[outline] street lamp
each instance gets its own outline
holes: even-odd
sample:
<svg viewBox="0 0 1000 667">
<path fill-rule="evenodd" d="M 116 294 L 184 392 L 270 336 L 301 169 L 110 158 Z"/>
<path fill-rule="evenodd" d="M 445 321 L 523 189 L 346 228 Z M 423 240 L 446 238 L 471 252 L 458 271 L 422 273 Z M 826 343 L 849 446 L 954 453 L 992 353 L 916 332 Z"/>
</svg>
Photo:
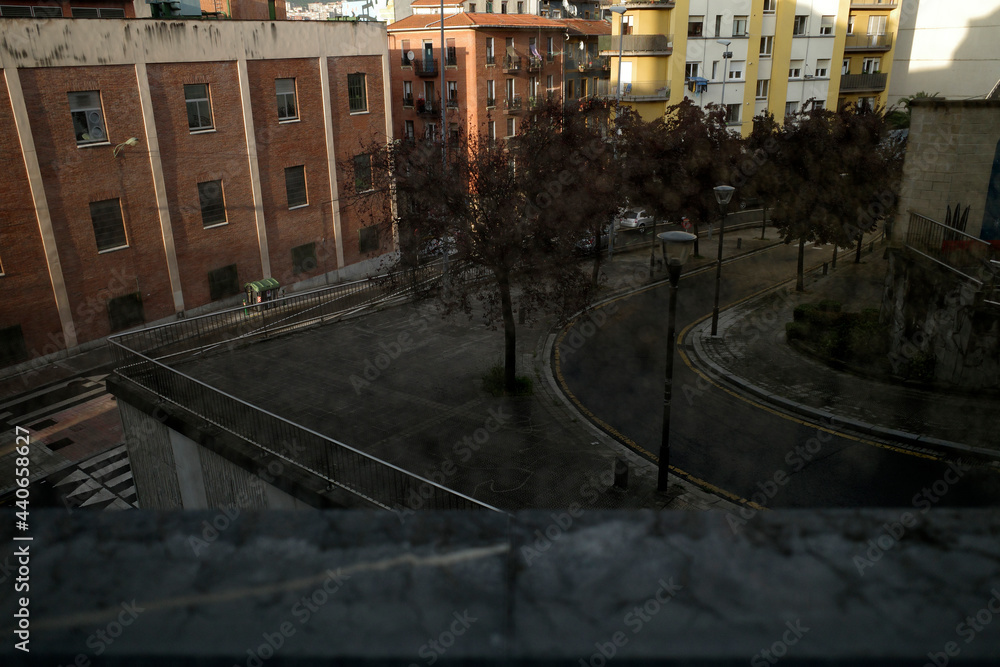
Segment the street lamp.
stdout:
<svg viewBox="0 0 1000 667">
<path fill-rule="evenodd" d="M 611 12 L 616 13 L 620 15 L 620 32 L 618 64 L 616 100 L 616 125 L 618 125 L 617 119 L 620 112 L 621 92 L 621 76 L 623 53 L 624 21 L 624 14 L 627 10 L 625 4 L 619 5 L 611 5 L 609 8 Z M 612 258 L 616 231 L 615 228 L 615 221 L 613 218 L 611 231 L 609 234 L 609 240 L 608 257 Z M 620 128 L 617 128 L 613 146 L 617 158 L 617 145 L 618 137 L 621 133 Z"/>
<path fill-rule="evenodd" d="M 724 225 L 727 213 L 728 205 L 736 188 L 726 185 L 721 185 L 714 188 L 714 193 L 721 210 L 722 217 L 720 224 L 715 291 L 711 334 L 714 338 L 717 334 L 719 307 L 719 299 L 721 280 L 721 272 L 723 253 L 723 247 Z"/>
<path fill-rule="evenodd" d="M 723 58 L 724 62 L 724 71 L 721 94 L 721 101 L 720 105 L 725 112 L 725 86 L 728 75 L 728 60 L 734 55 L 728 48 L 732 41 L 722 39 L 718 39 L 717 43 L 724 46 Z M 726 122 L 728 125 L 728 113 L 726 116 Z"/>
<path fill-rule="evenodd" d="M 657 482 L 657 491 L 666 492 L 668 484 L 669 461 L 670 410 L 672 394 L 672 380 L 675 333 L 676 305 L 676 296 L 682 267 L 690 255 L 697 236 L 686 232 L 670 231 L 657 234 L 667 266 L 670 288 L 667 340 L 667 352 L 664 387 L 664 402 L 661 441 Z"/>
</svg>

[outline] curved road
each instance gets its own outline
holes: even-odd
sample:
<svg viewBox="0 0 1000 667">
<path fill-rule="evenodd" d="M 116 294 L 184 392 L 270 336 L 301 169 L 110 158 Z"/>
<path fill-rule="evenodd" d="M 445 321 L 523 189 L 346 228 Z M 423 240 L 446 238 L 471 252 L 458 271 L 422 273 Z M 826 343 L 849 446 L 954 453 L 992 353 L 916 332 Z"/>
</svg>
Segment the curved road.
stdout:
<svg viewBox="0 0 1000 667">
<path fill-rule="evenodd" d="M 996 505 L 1000 494 L 1000 475 L 981 467 L 967 467 L 874 442 L 833 434 L 701 379 L 677 355 L 674 367 L 670 462 L 672 471 L 753 507 L 908 507 L 923 511 L 932 507 Z M 618 432 L 629 446 L 652 459 L 659 450 L 661 424 L 668 290 L 665 284 L 611 301 L 599 309 L 608 320 L 599 328 L 578 319 L 573 325 L 583 343 L 576 351 L 562 345 L 556 374 L 567 389 L 587 410 Z M 724 265 L 720 302 L 724 306 L 794 276 L 796 246 L 782 246 Z M 712 311 L 715 270 L 683 276 L 678 293 L 677 331 Z M 811 253 L 822 260 L 817 250 L 807 247 L 807 268 Z"/>
</svg>

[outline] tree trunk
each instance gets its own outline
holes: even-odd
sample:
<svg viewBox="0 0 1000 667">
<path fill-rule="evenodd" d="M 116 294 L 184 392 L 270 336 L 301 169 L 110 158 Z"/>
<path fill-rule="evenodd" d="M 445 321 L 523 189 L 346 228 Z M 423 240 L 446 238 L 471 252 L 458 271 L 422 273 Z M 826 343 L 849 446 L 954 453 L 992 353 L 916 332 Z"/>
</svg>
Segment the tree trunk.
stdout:
<svg viewBox="0 0 1000 667">
<path fill-rule="evenodd" d="M 857 243 L 855 262 L 856 264 L 861 262 L 861 257 L 862 251 L 864 230 L 859 232 Z"/>
<path fill-rule="evenodd" d="M 800 292 L 804 292 L 804 253 L 805 239 L 800 239 L 799 244 L 797 263 L 797 275 L 796 290 Z"/>
<path fill-rule="evenodd" d="M 504 391 L 510 394 L 514 393 L 516 386 L 516 328 L 512 305 L 509 277 L 505 274 L 498 277 L 498 286 L 500 290 L 505 342 L 504 371 Z"/>
<path fill-rule="evenodd" d="M 767 218 L 767 208 L 765 205 L 763 208 L 762 232 L 761 236 L 761 240 L 765 239 L 766 228 Z"/>
<path fill-rule="evenodd" d="M 693 255 L 695 257 L 700 257 L 699 246 L 699 226 L 697 221 L 693 221 L 693 232 L 695 236 Z"/>
<path fill-rule="evenodd" d="M 594 259 L 592 273 L 592 284 L 597 288 L 599 279 L 602 254 L 598 240 L 596 244 L 596 253 Z"/>
</svg>

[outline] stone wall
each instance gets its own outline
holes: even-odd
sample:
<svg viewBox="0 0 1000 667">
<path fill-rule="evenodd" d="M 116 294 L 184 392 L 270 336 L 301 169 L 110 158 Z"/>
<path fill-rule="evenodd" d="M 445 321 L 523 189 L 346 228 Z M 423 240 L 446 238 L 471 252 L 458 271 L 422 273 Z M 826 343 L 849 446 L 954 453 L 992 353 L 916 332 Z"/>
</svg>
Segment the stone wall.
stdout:
<svg viewBox="0 0 1000 667">
<path fill-rule="evenodd" d="M 974 389 L 1000 389 L 1000 307 L 983 303 L 983 293 L 975 285 L 942 267 L 906 251 L 891 249 L 882 306 L 882 320 L 890 325 L 890 359 L 896 374 L 924 375 L 924 379 L 943 385 Z"/>
</svg>

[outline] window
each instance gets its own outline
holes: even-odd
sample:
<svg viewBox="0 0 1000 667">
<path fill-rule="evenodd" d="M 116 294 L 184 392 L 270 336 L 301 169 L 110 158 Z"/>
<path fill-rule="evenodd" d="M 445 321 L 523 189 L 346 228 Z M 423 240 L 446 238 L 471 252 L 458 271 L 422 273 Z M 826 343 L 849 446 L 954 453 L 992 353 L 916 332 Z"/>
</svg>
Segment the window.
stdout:
<svg viewBox="0 0 1000 667">
<path fill-rule="evenodd" d="M 285 175 L 287 204 L 289 209 L 295 208 L 307 205 L 307 190 L 304 169 L 304 165 L 285 168 Z"/>
<path fill-rule="evenodd" d="M 88 7 L 84 8 L 78 7 L 71 7 L 71 14 L 73 18 L 125 18 L 125 13 L 123 8 L 94 8 Z M 62 17 L 61 8 L 59 13 L 55 16 Z M 39 13 L 36 11 L 35 16 L 40 17 Z M 36 10 L 41 8 L 35 8 Z"/>
<path fill-rule="evenodd" d="M 414 128 L 414 124 L 412 120 L 408 120 L 404 122 L 404 138 L 412 142 L 415 137 Z"/>
<path fill-rule="evenodd" d="M 743 16 L 734 16 L 733 23 L 733 37 L 746 37 L 748 33 L 747 29 L 748 27 L 748 16 L 742 15 Z"/>
<path fill-rule="evenodd" d="M 580 89 L 579 94 L 581 98 L 586 98 L 588 95 L 588 79 L 584 78 L 580 78 Z"/>
<path fill-rule="evenodd" d="M 348 74 L 348 86 L 349 108 L 351 113 L 367 111 L 366 87 L 366 75 L 363 73 Z"/>
<path fill-rule="evenodd" d="M 501 2 L 501 14 L 507 14 L 507 7 L 508 3 L 506 2 Z"/>
<path fill-rule="evenodd" d="M 515 118 L 511 117 L 506 120 L 506 138 L 514 137 L 516 128 L 515 123 Z"/>
<path fill-rule="evenodd" d="M 696 62 L 686 63 L 685 70 L 685 78 L 690 79 L 699 76 L 699 69 L 700 63 Z"/>
<path fill-rule="evenodd" d="M 403 103 L 404 107 L 412 107 L 414 103 L 413 101 L 412 82 L 410 81 L 403 81 Z"/>
<path fill-rule="evenodd" d="M 104 121 L 100 95 L 99 91 L 69 92 L 68 97 L 76 141 L 78 146 L 109 142 Z"/>
<path fill-rule="evenodd" d="M 797 15 L 794 17 L 793 30 L 793 35 L 805 35 L 807 30 L 808 15 Z"/>
<path fill-rule="evenodd" d="M 575 99 L 574 83 L 575 79 L 566 79 L 566 99 Z"/>
<path fill-rule="evenodd" d="M 823 110 L 825 107 L 825 101 L 821 100 L 812 100 L 812 109 L 815 111 Z"/>
<path fill-rule="evenodd" d="M 717 77 L 719 61 L 713 61 L 712 66 L 712 74 L 711 76 L 712 80 L 717 80 L 718 76 Z"/>
<path fill-rule="evenodd" d="M 426 123 L 424 137 L 426 141 L 435 141 L 437 137 L 436 123 Z"/>
<path fill-rule="evenodd" d="M 554 78 L 552 74 L 547 75 L 546 82 L 546 90 L 547 96 L 552 97 L 554 90 L 553 88 L 554 84 Z M 595 89 L 596 91 L 596 84 Z"/>
<path fill-rule="evenodd" d="M 459 123 L 449 123 L 448 130 L 449 135 L 449 139 L 452 144 L 452 149 L 456 146 L 459 139 Z"/>
<path fill-rule="evenodd" d="M 4 17 L 19 18 L 28 18 L 32 17 L 39 18 L 57 18 L 63 16 L 61 7 L 55 6 L 36 6 L 32 7 L 26 6 L 15 6 L 5 5 L 0 7 L 0 16 Z"/>
<path fill-rule="evenodd" d="M 450 107 L 458 107 L 458 100 L 457 81 L 447 81 L 447 105 Z"/>
<path fill-rule="evenodd" d="M 726 124 L 738 124 L 740 121 L 740 117 L 741 103 L 726 104 Z"/>
<path fill-rule="evenodd" d="M 773 36 L 762 36 L 760 43 L 760 57 L 769 57 L 772 55 L 773 45 Z"/>
<path fill-rule="evenodd" d="M 732 61 L 730 67 L 728 79 L 732 80 L 737 79 L 742 79 L 744 74 L 745 61 Z"/>
<path fill-rule="evenodd" d="M 184 87 L 189 129 L 192 132 L 204 131 L 214 129 L 208 84 L 185 84 Z"/>
<path fill-rule="evenodd" d="M 884 35 L 885 32 L 887 16 L 883 15 L 874 15 L 869 17 L 868 31 L 868 35 Z"/>
<path fill-rule="evenodd" d="M 512 78 L 507 78 L 506 81 L 506 97 L 508 101 L 513 101 L 515 94 L 515 80 Z"/>
<path fill-rule="evenodd" d="M 862 69 L 862 73 L 866 74 L 870 74 L 879 72 L 880 66 L 880 58 L 876 57 L 868 57 L 863 59 Z"/>
<path fill-rule="evenodd" d="M 488 136 L 491 143 L 494 143 L 496 139 L 495 121 L 488 121 Z"/>
<path fill-rule="evenodd" d="M 848 18 L 847 30 L 847 34 L 854 34 L 854 29 L 856 17 L 853 13 Z"/>
<path fill-rule="evenodd" d="M 822 59 L 817 61 L 815 73 L 815 77 L 820 78 L 825 78 L 829 77 L 830 61 L 829 59 Z"/>
<path fill-rule="evenodd" d="M 790 101 L 786 102 L 785 109 L 785 117 L 791 117 L 796 113 L 798 105 L 798 101 Z"/>
<path fill-rule="evenodd" d="M 774 13 L 776 9 L 777 0 L 764 0 L 763 5 L 763 13 Z"/>
<path fill-rule="evenodd" d="M 135 293 L 113 298 L 108 301 L 108 312 L 111 331 L 117 331 L 139 325 L 145 322 L 141 293 Z"/>
<path fill-rule="evenodd" d="M 722 37 L 721 31 L 722 19 L 722 15 L 716 15 L 715 22 L 715 37 Z"/>
<path fill-rule="evenodd" d="M 801 78 L 802 74 L 803 60 L 791 60 L 788 75 L 788 79 L 796 79 Z"/>
<path fill-rule="evenodd" d="M 820 35 L 833 35 L 834 31 L 835 17 L 827 15 L 821 17 Z"/>
<path fill-rule="evenodd" d="M 704 16 L 689 16 L 688 35 L 690 37 L 703 37 L 703 30 Z"/>
<path fill-rule="evenodd" d="M 844 58 L 842 64 L 842 70 L 840 74 L 845 75 L 849 74 L 850 66 L 850 58 Z"/>
<path fill-rule="evenodd" d="M 221 179 L 204 182 L 198 183 L 199 199 L 204 228 L 227 223 L 223 191 Z"/>
<path fill-rule="evenodd" d="M 495 106 L 496 101 L 495 92 L 495 82 L 492 80 L 487 80 L 486 85 L 486 101 L 487 107 L 491 108 Z"/>
<path fill-rule="evenodd" d="M 410 40 L 401 40 L 401 65 L 404 67 L 408 67 L 412 66 L 412 62 L 409 57 L 410 45 Z"/>
<path fill-rule="evenodd" d="M 369 154 L 361 154 L 354 157 L 353 163 L 354 169 L 355 188 L 357 192 L 362 192 L 370 190 L 373 188 L 372 175 L 371 158 Z"/>
<path fill-rule="evenodd" d="M 277 103 L 279 121 L 297 120 L 298 118 L 296 103 L 296 87 L 294 78 L 275 79 L 275 84 Z"/>
<path fill-rule="evenodd" d="M 128 245 L 121 211 L 120 200 L 116 198 L 93 202 L 89 204 L 97 248 L 101 252 L 122 248 Z"/>
<path fill-rule="evenodd" d="M 769 79 L 758 79 L 756 86 L 756 99 L 767 99 L 769 91 Z"/>
<path fill-rule="evenodd" d="M 488 0 L 486 3 L 486 13 L 493 13 L 493 4 L 492 2 Z"/>
<path fill-rule="evenodd" d="M 495 64 L 494 40 L 491 36 L 486 39 L 486 65 L 491 66 Z"/>
<path fill-rule="evenodd" d="M 547 47 L 546 58 L 548 62 L 552 62 L 554 59 L 554 37 L 547 37 Z"/>
<path fill-rule="evenodd" d="M 856 105 L 858 110 L 865 111 L 870 111 L 874 109 L 876 102 L 876 98 L 870 96 L 868 97 L 859 97 Z"/>
<path fill-rule="evenodd" d="M 20 325 L 9 326 L 11 327 L 0 328 L 0 366 L 5 366 L 23 361 L 28 358 L 28 354 L 25 343 L 22 329 Z"/>
<path fill-rule="evenodd" d="M 446 66 L 457 66 L 457 52 L 454 38 L 448 38 L 446 41 Z"/>
<path fill-rule="evenodd" d="M 471 13 L 475 13 L 476 11 L 476 4 L 474 3 L 469 3 L 469 10 Z"/>
<path fill-rule="evenodd" d="M 293 273 L 297 274 L 313 272 L 317 267 L 317 263 L 315 251 L 315 242 L 309 243 L 294 247 L 291 250 Z"/>
<path fill-rule="evenodd" d="M 237 264 L 232 264 L 208 272 L 208 279 L 210 295 L 210 300 L 215 301 L 219 299 L 238 294 L 241 292 L 238 279 Z"/>
<path fill-rule="evenodd" d="M 378 232 L 378 228 L 374 226 L 369 226 L 359 229 L 359 251 L 362 253 L 370 253 L 377 252 L 380 247 L 380 242 Z"/>
<path fill-rule="evenodd" d="M 634 22 L 634 16 L 630 15 L 626 16 L 622 15 L 622 24 L 623 34 L 628 35 L 633 34 Z"/>
<path fill-rule="evenodd" d="M 524 5 L 523 1 L 519 1 L 518 3 L 517 1 L 517 13 L 520 14 L 524 13 L 523 10 L 523 5 Z"/>
</svg>

